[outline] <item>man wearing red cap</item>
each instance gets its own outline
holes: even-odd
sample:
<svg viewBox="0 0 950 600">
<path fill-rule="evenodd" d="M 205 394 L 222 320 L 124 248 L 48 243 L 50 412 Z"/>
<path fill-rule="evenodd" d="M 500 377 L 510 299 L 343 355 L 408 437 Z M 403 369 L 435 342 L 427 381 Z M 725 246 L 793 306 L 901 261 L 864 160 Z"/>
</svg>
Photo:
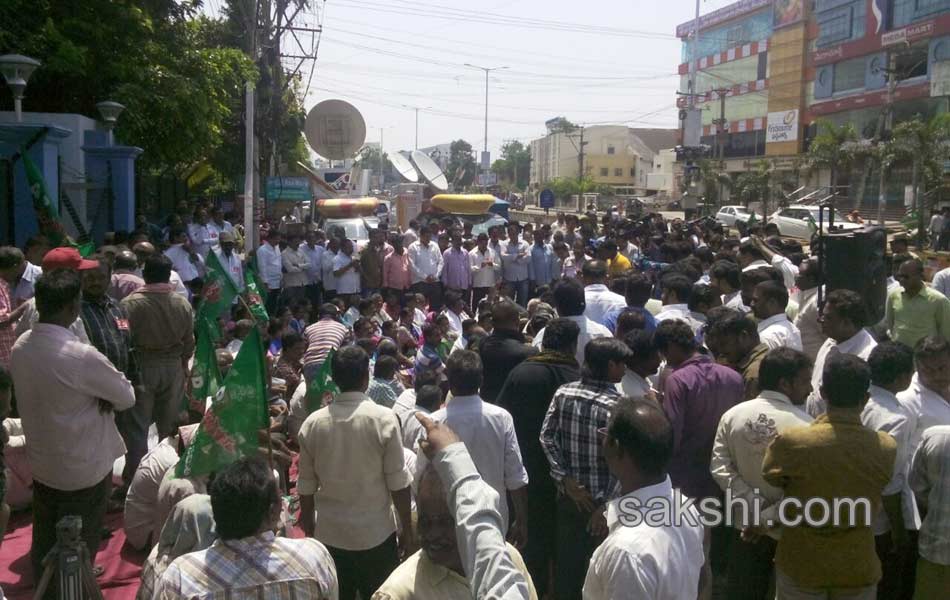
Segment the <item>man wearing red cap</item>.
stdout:
<svg viewBox="0 0 950 600">
<path fill-rule="evenodd" d="M 58 269 L 66 269 L 76 271 L 81 271 L 98 268 L 98 261 L 84 260 L 76 248 L 66 247 L 60 247 L 49 251 L 44 257 L 42 264 L 43 273 Z M 15 339 L 30 330 L 39 318 L 34 299 L 32 298 L 23 304 L 24 309 L 15 330 Z M 69 331 L 84 343 L 90 344 L 86 330 L 81 318 L 77 318 L 69 327 Z"/>
</svg>

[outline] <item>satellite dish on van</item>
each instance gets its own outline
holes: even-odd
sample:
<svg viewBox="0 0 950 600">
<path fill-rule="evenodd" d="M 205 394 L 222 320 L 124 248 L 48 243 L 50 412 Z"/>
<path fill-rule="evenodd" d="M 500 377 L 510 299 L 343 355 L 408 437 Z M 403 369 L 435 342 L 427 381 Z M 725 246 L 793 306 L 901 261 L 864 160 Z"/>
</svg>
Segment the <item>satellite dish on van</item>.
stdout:
<svg viewBox="0 0 950 600">
<path fill-rule="evenodd" d="M 393 166 L 406 181 L 413 183 L 418 182 L 418 173 L 416 169 L 409 160 L 402 154 L 397 152 L 388 156 L 390 161 Z"/>
<path fill-rule="evenodd" d="M 310 110 L 305 121 L 304 132 L 309 145 L 318 154 L 327 160 L 341 160 L 353 157 L 364 144 L 366 136 L 366 124 L 361 114 L 354 106 L 342 100 L 332 99 L 320 102 Z"/>
<path fill-rule="evenodd" d="M 412 161 L 418 169 L 424 179 L 433 187 L 439 191 L 446 191 L 448 188 L 448 182 L 446 177 L 440 167 L 426 154 L 415 149 L 411 154 Z"/>
</svg>

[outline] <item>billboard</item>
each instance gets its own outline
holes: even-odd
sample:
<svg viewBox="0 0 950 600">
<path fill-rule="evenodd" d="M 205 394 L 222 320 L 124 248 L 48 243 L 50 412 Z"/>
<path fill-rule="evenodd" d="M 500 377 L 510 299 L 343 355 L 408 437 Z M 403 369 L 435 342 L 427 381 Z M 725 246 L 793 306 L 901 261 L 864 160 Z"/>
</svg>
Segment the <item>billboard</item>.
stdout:
<svg viewBox="0 0 950 600">
<path fill-rule="evenodd" d="M 766 139 L 766 143 L 772 143 L 796 141 L 798 137 L 799 121 L 799 111 L 797 109 L 785 111 L 771 112 L 767 116 Z"/>
<path fill-rule="evenodd" d="M 804 4 L 803 0 L 775 0 L 773 7 L 774 28 L 776 29 L 798 23 L 802 21 L 804 17 Z"/>
</svg>

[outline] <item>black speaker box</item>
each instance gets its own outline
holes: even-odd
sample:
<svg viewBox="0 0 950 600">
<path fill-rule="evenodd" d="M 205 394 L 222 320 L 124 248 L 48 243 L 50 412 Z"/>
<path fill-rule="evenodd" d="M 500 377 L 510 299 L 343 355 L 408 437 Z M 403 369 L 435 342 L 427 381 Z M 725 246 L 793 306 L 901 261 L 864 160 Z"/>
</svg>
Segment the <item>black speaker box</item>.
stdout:
<svg viewBox="0 0 950 600">
<path fill-rule="evenodd" d="M 864 300 L 868 315 L 868 325 L 875 324 L 883 318 L 886 299 L 886 291 L 888 274 L 885 259 L 887 239 L 885 230 L 881 227 L 869 227 L 848 232 L 826 234 L 824 238 L 824 274 L 827 291 L 846 289 L 857 292 Z"/>
</svg>

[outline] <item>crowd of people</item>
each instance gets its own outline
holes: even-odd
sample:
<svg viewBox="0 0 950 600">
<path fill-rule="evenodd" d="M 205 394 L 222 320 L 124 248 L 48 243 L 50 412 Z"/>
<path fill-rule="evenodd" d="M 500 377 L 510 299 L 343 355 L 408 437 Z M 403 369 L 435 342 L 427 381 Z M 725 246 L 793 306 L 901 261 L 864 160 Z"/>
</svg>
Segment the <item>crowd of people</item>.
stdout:
<svg viewBox="0 0 950 600">
<path fill-rule="evenodd" d="M 712 221 L 562 214 L 551 224 L 514 222 L 478 233 L 447 218 L 374 229 L 365 242 L 288 217 L 261 227 L 259 248 L 243 254 L 245 231 L 211 207 L 182 205 L 161 229 L 141 217 L 134 232 L 111 235 L 92 257 L 33 237 L 24 248 L 0 247 L 0 451 L 1 535 L 13 508 L 33 507 L 31 566 L 38 581 L 64 514 L 82 517 L 82 538 L 94 560 L 108 511 L 121 512 L 126 544 L 146 557 L 137 598 L 318 598 L 351 600 L 512 599 L 945 599 L 950 585 L 950 268 L 925 281 L 924 263 L 897 237 L 887 258 L 892 273 L 883 307 L 848 289 L 826 289 L 813 244 L 780 238 L 774 225 L 753 225 L 739 236 Z M 177 476 L 176 467 L 193 441 L 209 398 L 197 398 L 195 317 L 214 258 L 242 295 L 219 315 L 213 356 L 224 376 L 248 339 L 260 344 L 268 365 L 268 427 L 258 431 L 257 450 L 208 475 Z"/>
</svg>

